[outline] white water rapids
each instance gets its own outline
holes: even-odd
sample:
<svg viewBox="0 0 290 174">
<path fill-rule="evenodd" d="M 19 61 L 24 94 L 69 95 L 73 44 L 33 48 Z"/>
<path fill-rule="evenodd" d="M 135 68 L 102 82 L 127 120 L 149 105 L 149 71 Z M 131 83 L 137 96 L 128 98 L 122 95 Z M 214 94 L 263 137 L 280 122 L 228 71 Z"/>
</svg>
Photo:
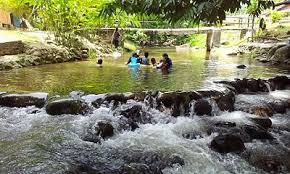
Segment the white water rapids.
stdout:
<svg viewBox="0 0 290 174">
<path fill-rule="evenodd" d="M 153 117 L 156 124 L 144 124 L 134 131 L 123 131 L 118 129 L 118 121 L 120 117 L 114 116 L 110 109 L 102 107 L 85 116 L 78 115 L 76 116 L 69 115 L 53 116 L 47 115 L 44 109 L 38 109 L 34 107 L 20 108 L 9 108 L 1 107 L 0 110 L 0 173 L 15 173 L 19 174 L 38 173 L 65 173 L 71 170 L 74 165 L 81 163 L 96 168 L 105 166 L 111 169 L 116 168 L 124 163 L 121 157 L 139 152 L 155 152 L 161 155 L 165 155 L 176 154 L 186 161 L 184 166 L 176 165 L 172 167 L 168 167 L 163 170 L 163 174 L 178 174 L 217 173 L 221 174 L 232 173 L 265 173 L 265 172 L 252 166 L 245 160 L 235 154 L 231 154 L 222 155 L 209 149 L 209 144 L 216 134 L 207 135 L 205 132 L 206 127 L 204 119 L 220 121 L 228 121 L 240 124 L 246 123 L 251 124 L 246 118 L 249 114 L 240 111 L 236 111 L 231 113 L 225 112 L 220 112 L 217 116 L 204 118 L 193 115 L 192 117 L 182 117 L 174 118 L 154 109 L 147 110 Z M 112 125 L 116 128 L 114 136 L 100 144 L 84 141 L 82 138 L 91 130 L 93 126 L 98 120 L 112 120 Z M 276 114 L 271 119 L 274 125 L 279 125 L 283 127 L 290 127 L 289 110 L 287 115 Z M 256 140 L 250 143 L 246 143 L 246 148 L 254 148 L 258 146 L 264 146 L 266 149 L 276 145 Z M 271 132 L 278 141 L 285 143 L 285 139 L 290 139 L 290 133 L 285 130 L 282 134 L 278 134 Z M 284 97 L 290 99 L 290 91 L 275 91 L 266 96 L 277 97 Z M 198 132 L 201 136 L 194 140 L 186 139 L 181 135 L 190 132 Z"/>
</svg>

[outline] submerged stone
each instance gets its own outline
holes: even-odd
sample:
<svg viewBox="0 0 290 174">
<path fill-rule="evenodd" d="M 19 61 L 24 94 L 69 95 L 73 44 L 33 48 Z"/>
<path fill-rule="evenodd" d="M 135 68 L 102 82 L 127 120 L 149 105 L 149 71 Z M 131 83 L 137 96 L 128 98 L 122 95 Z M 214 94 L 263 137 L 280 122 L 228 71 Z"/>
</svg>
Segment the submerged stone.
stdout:
<svg viewBox="0 0 290 174">
<path fill-rule="evenodd" d="M 56 115 L 69 114 L 76 115 L 81 114 L 83 115 L 89 112 L 89 106 L 84 102 L 80 100 L 74 99 L 59 99 L 61 100 L 56 100 L 48 103 L 46 107 L 46 112 L 51 115 Z"/>
<path fill-rule="evenodd" d="M 245 150 L 245 146 L 242 140 L 239 136 L 228 134 L 224 134 L 226 135 L 220 135 L 216 137 L 211 141 L 210 146 L 213 150 L 218 152 L 221 153 L 239 152 L 241 152 Z"/>
<path fill-rule="evenodd" d="M 250 116 L 250 120 L 254 122 L 256 125 L 260 126 L 265 129 L 271 128 L 272 124 L 272 121 L 268 118 L 251 117 Z"/>
<path fill-rule="evenodd" d="M 47 101 L 48 95 L 47 93 L 30 93 L 28 94 L 6 94 L 0 95 L 0 104 L 1 106 L 12 107 L 20 107 L 35 106 L 39 108 L 43 107 Z"/>
<path fill-rule="evenodd" d="M 139 163 L 129 163 L 131 164 L 126 164 L 123 166 L 121 174 L 154 174 L 153 171 L 151 171 L 149 166 L 145 164 Z"/>
<path fill-rule="evenodd" d="M 97 135 L 103 138 L 104 139 L 111 137 L 114 135 L 114 128 L 110 122 L 106 121 L 99 121 L 96 126 L 95 128 L 96 134 Z"/>
<path fill-rule="evenodd" d="M 261 127 L 248 125 L 245 125 L 240 128 L 249 135 L 251 139 L 267 139 L 271 140 L 275 138 L 266 130 Z"/>
</svg>

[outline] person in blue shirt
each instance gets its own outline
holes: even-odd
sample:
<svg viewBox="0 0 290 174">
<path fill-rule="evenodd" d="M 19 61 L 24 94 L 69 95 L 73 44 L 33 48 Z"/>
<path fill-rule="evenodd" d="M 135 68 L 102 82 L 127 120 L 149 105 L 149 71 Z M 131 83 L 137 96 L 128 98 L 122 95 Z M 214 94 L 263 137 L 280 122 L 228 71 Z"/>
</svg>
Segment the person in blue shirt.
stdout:
<svg viewBox="0 0 290 174">
<path fill-rule="evenodd" d="M 137 53 L 133 53 L 132 55 L 127 62 L 126 65 L 131 64 L 138 64 L 138 57 Z"/>
<path fill-rule="evenodd" d="M 146 52 L 144 54 L 144 58 L 143 56 L 142 61 L 141 63 L 145 65 L 150 65 L 149 60 L 149 54 L 150 53 Z"/>
</svg>

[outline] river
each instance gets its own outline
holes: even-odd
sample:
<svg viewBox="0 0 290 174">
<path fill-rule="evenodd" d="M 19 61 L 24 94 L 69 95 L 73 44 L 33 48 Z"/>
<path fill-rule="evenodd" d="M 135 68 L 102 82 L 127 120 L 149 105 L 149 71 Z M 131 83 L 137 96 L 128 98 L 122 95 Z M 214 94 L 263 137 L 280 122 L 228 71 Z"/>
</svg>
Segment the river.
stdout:
<svg viewBox="0 0 290 174">
<path fill-rule="evenodd" d="M 90 93 L 126 92 L 150 90 L 171 91 L 183 90 L 188 91 L 203 88 L 211 88 L 214 80 L 241 78 L 267 78 L 282 74 L 288 74 L 290 70 L 283 70 L 276 68 L 269 68 L 257 63 L 248 56 L 226 56 L 223 52 L 212 55 L 207 55 L 204 50 L 198 51 L 181 50 L 177 51 L 171 48 L 167 49 L 156 49 L 147 50 L 150 54 L 150 58 L 155 57 L 158 61 L 164 52 L 167 52 L 172 59 L 174 66 L 172 71 L 169 75 L 165 75 L 150 66 L 144 66 L 139 70 L 133 70 L 126 67 L 125 64 L 131 54 L 125 53 L 120 59 L 108 58 L 104 59 L 103 68 L 97 68 L 95 60 L 80 62 L 57 64 L 46 65 L 10 70 L 12 71 L 4 71 L 0 72 L 0 88 L 4 91 L 21 91 L 25 92 L 36 91 L 41 91 L 48 92 L 52 94 L 68 94 L 69 92 L 78 90 Z M 240 64 L 244 64 L 248 67 L 245 69 L 239 69 L 235 67 Z"/>
<path fill-rule="evenodd" d="M 50 173 L 59 174 L 63 173 L 72 174 L 84 173 L 111 174 L 120 173 L 120 168 L 130 161 L 131 167 L 135 163 L 144 163 L 153 168 L 160 165 L 174 154 L 184 159 L 184 165 L 175 164 L 161 169 L 164 174 L 231 173 L 267 173 L 253 165 L 236 153 L 220 154 L 210 149 L 209 144 L 218 133 L 207 134 L 205 130 L 209 122 L 224 121 L 234 122 L 238 125 L 251 124 L 247 118 L 252 115 L 242 111 L 226 112 L 220 111 L 214 103 L 212 106 L 215 113 L 212 117 L 199 117 L 191 110 L 190 116 L 170 117 L 167 112 L 162 112 L 154 108 L 149 107 L 144 103 L 133 100 L 115 108 L 102 106 L 85 115 L 70 115 L 52 116 L 47 114 L 45 108 L 37 108 L 33 106 L 22 108 L 16 108 L 0 107 L 0 173 L 10 174 Z M 236 78 L 269 78 L 278 75 L 290 75 L 288 70 L 266 67 L 256 63 L 247 57 L 237 57 L 223 55 L 215 56 L 208 56 L 202 51 L 186 51 L 178 52 L 173 49 L 150 49 L 151 57 L 159 58 L 163 52 L 167 52 L 173 60 L 174 66 L 173 70 L 169 75 L 165 75 L 150 66 L 142 68 L 136 72 L 129 69 L 124 65 L 129 56 L 128 54 L 119 59 L 105 58 L 103 68 L 96 67 L 95 61 L 89 61 L 39 66 L 0 72 L 0 91 L 28 92 L 39 91 L 47 92 L 53 95 L 66 95 L 72 91 L 83 91 L 89 94 L 151 90 L 170 91 L 190 91 L 200 89 L 217 89 L 217 85 L 213 82 L 219 80 L 232 80 Z M 277 141 L 255 140 L 244 144 L 251 152 L 275 155 L 279 157 L 286 156 L 286 161 L 288 160 L 290 132 L 285 129 L 290 126 L 289 110 L 283 114 L 275 114 L 271 119 L 275 128 L 286 128 L 278 132 L 274 129 L 269 131 Z M 126 105 L 132 106 L 137 104 L 141 106 L 152 119 L 152 123 L 139 124 L 139 128 L 134 131 L 125 131 L 118 128 L 121 116 L 116 114 L 116 110 L 121 109 Z M 237 95 L 236 100 L 255 105 L 272 100 L 281 99 L 290 100 L 290 90 L 278 90 L 254 95 Z M 102 140 L 100 144 L 87 141 L 84 141 L 84 137 L 93 130 L 96 123 L 101 120 L 109 120 L 115 128 L 113 137 Z M 184 138 L 184 133 L 199 132 L 200 136 L 193 139 Z M 145 171 L 149 168 L 139 165 L 144 174 L 154 174 Z M 237 69 L 236 65 L 245 64 L 247 69 Z M 282 173 L 287 173 L 287 170 L 281 169 Z"/>
</svg>

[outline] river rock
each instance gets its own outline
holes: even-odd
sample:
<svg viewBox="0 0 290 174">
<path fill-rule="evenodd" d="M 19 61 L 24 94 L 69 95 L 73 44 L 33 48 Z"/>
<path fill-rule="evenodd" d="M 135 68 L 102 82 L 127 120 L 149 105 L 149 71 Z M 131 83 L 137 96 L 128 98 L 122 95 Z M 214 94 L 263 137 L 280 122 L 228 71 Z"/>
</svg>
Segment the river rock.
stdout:
<svg viewBox="0 0 290 174">
<path fill-rule="evenodd" d="M 118 130 L 121 131 L 125 130 L 130 131 L 134 131 L 138 128 L 139 128 L 138 124 L 131 119 L 132 118 L 127 118 L 123 116 L 121 116 L 118 121 Z"/>
<path fill-rule="evenodd" d="M 278 49 L 283 47 L 287 45 L 283 44 L 282 45 L 278 45 L 271 48 L 269 51 L 267 56 L 267 60 L 271 59 L 272 57 Z"/>
<path fill-rule="evenodd" d="M 238 65 L 237 68 L 240 69 L 244 69 L 248 66 L 244 65 Z"/>
<path fill-rule="evenodd" d="M 282 90 L 287 88 L 288 86 L 289 88 L 290 83 L 290 79 L 286 76 L 275 76 L 277 77 L 268 80 L 268 81 L 270 84 L 274 89 L 275 90 Z"/>
<path fill-rule="evenodd" d="M 204 99 L 200 99 L 198 100 L 197 100 L 194 106 L 194 112 L 197 113 L 195 114 L 200 116 L 205 115 L 211 115 L 212 109 L 212 107 L 208 101 Z"/>
<path fill-rule="evenodd" d="M 242 140 L 239 136 L 228 134 L 224 134 L 226 135 L 220 135 L 216 137 L 212 140 L 210 144 L 210 148 L 220 153 L 240 152 L 241 152 L 245 150 L 245 146 Z"/>
<path fill-rule="evenodd" d="M 47 100 L 48 96 L 48 94 L 46 93 L 31 93 L 29 94 L 8 94 L 0 95 L 0 104 L 1 106 L 12 107 L 20 107 L 35 106 L 39 108 L 42 108 L 45 104 Z"/>
<path fill-rule="evenodd" d="M 271 135 L 271 134 L 261 127 L 248 125 L 244 125 L 241 127 L 241 131 L 242 130 L 247 133 L 250 137 L 252 139 L 267 139 L 271 140 L 275 138 Z"/>
<path fill-rule="evenodd" d="M 46 112 L 51 115 L 56 115 L 69 114 L 76 115 L 81 114 L 83 115 L 89 112 L 89 108 L 87 104 L 84 102 L 80 100 L 74 99 L 59 99 L 61 100 L 56 100 L 48 103 L 46 107 Z"/>
<path fill-rule="evenodd" d="M 170 156 L 167 161 L 167 165 L 171 167 L 172 167 L 176 164 L 181 165 L 179 166 L 184 166 L 185 164 L 184 158 L 183 160 L 180 156 L 179 156 L 175 154 L 174 154 Z"/>
<path fill-rule="evenodd" d="M 92 133 L 90 133 L 86 135 L 82 138 L 84 141 L 91 142 L 98 144 L 102 143 L 101 142 L 101 140 L 100 136 L 97 135 Z"/>
<path fill-rule="evenodd" d="M 227 92 L 227 93 L 218 98 L 216 98 L 216 101 L 218 106 L 221 111 L 230 111 L 230 112 L 234 111 L 235 96 L 234 92 L 230 91 Z"/>
<path fill-rule="evenodd" d="M 200 95 L 201 95 L 202 98 L 205 98 L 215 97 L 223 95 L 224 94 L 220 91 L 214 90 L 197 90 L 199 91 L 195 91 Z M 201 98 L 197 98 L 197 99 L 201 99 Z"/>
<path fill-rule="evenodd" d="M 272 124 L 272 121 L 268 118 L 251 117 L 250 116 L 250 120 L 254 122 L 256 125 L 260 126 L 265 129 L 271 128 Z"/>
<path fill-rule="evenodd" d="M 266 100 L 270 100 L 271 102 L 271 99 L 262 95 L 260 97 L 253 95 L 247 95 L 241 94 L 236 96 L 236 101 L 234 105 L 236 111 L 241 111 L 256 115 L 256 116 L 263 117 L 269 117 L 273 116 L 274 112 L 271 106 L 267 103 L 268 101 Z"/>
<path fill-rule="evenodd" d="M 106 121 L 100 121 L 96 124 L 95 129 L 96 135 L 97 135 L 103 138 L 104 139 L 111 137 L 114 135 L 114 128 L 110 122 Z"/>
<path fill-rule="evenodd" d="M 269 117 L 273 116 L 273 111 L 271 107 L 267 106 L 257 106 L 255 107 L 254 107 L 250 109 L 250 113 L 252 113 L 256 115 L 256 116 L 263 117 Z"/>
<path fill-rule="evenodd" d="M 189 113 L 190 102 L 193 100 L 196 100 L 201 98 L 200 94 L 197 94 L 199 93 L 192 91 L 194 92 L 169 92 L 161 94 L 157 99 L 157 102 L 160 108 L 162 104 L 164 106 L 167 108 L 170 108 L 172 111 L 171 115 L 176 117 L 185 114 Z"/>
<path fill-rule="evenodd" d="M 230 128 L 235 127 L 236 127 L 236 123 L 234 122 L 218 122 L 214 124 L 216 127 Z"/>
<path fill-rule="evenodd" d="M 126 98 L 124 94 L 120 93 L 116 93 L 114 94 L 107 94 L 104 99 L 106 101 L 110 102 L 114 101 L 116 103 L 120 103 L 118 102 L 122 103 L 126 103 L 128 99 Z"/>
<path fill-rule="evenodd" d="M 279 173 L 283 171 L 283 164 L 279 158 L 271 156 L 267 156 L 265 155 L 259 156 L 255 155 L 250 157 L 250 163 L 256 167 L 262 169 L 267 172 L 274 173 Z"/>
<path fill-rule="evenodd" d="M 287 45 L 283 47 L 277 49 L 274 54 L 271 58 L 272 61 L 279 62 L 281 63 L 285 61 L 283 60 L 289 59 L 290 57 L 290 45 Z"/>
<path fill-rule="evenodd" d="M 143 109 L 142 105 L 140 105 L 136 104 L 138 105 L 124 106 L 125 108 L 120 110 L 119 113 L 130 120 L 134 122 L 145 124 L 147 123 L 151 123 L 151 117 L 147 113 L 143 111 Z"/>
<path fill-rule="evenodd" d="M 290 167 L 289 155 L 290 155 L 289 151 L 281 146 L 276 144 L 272 145 L 268 144 L 268 145 L 260 147 L 261 146 L 255 146 L 255 145 L 248 149 L 247 149 L 246 153 L 241 155 L 249 162 L 249 163 L 255 167 L 256 167 L 270 173 L 289 173 Z"/>
<path fill-rule="evenodd" d="M 276 101 L 270 103 L 271 106 L 276 113 L 278 113 L 282 114 L 286 113 L 288 105 L 286 101 L 280 101 L 276 100 Z"/>
</svg>

